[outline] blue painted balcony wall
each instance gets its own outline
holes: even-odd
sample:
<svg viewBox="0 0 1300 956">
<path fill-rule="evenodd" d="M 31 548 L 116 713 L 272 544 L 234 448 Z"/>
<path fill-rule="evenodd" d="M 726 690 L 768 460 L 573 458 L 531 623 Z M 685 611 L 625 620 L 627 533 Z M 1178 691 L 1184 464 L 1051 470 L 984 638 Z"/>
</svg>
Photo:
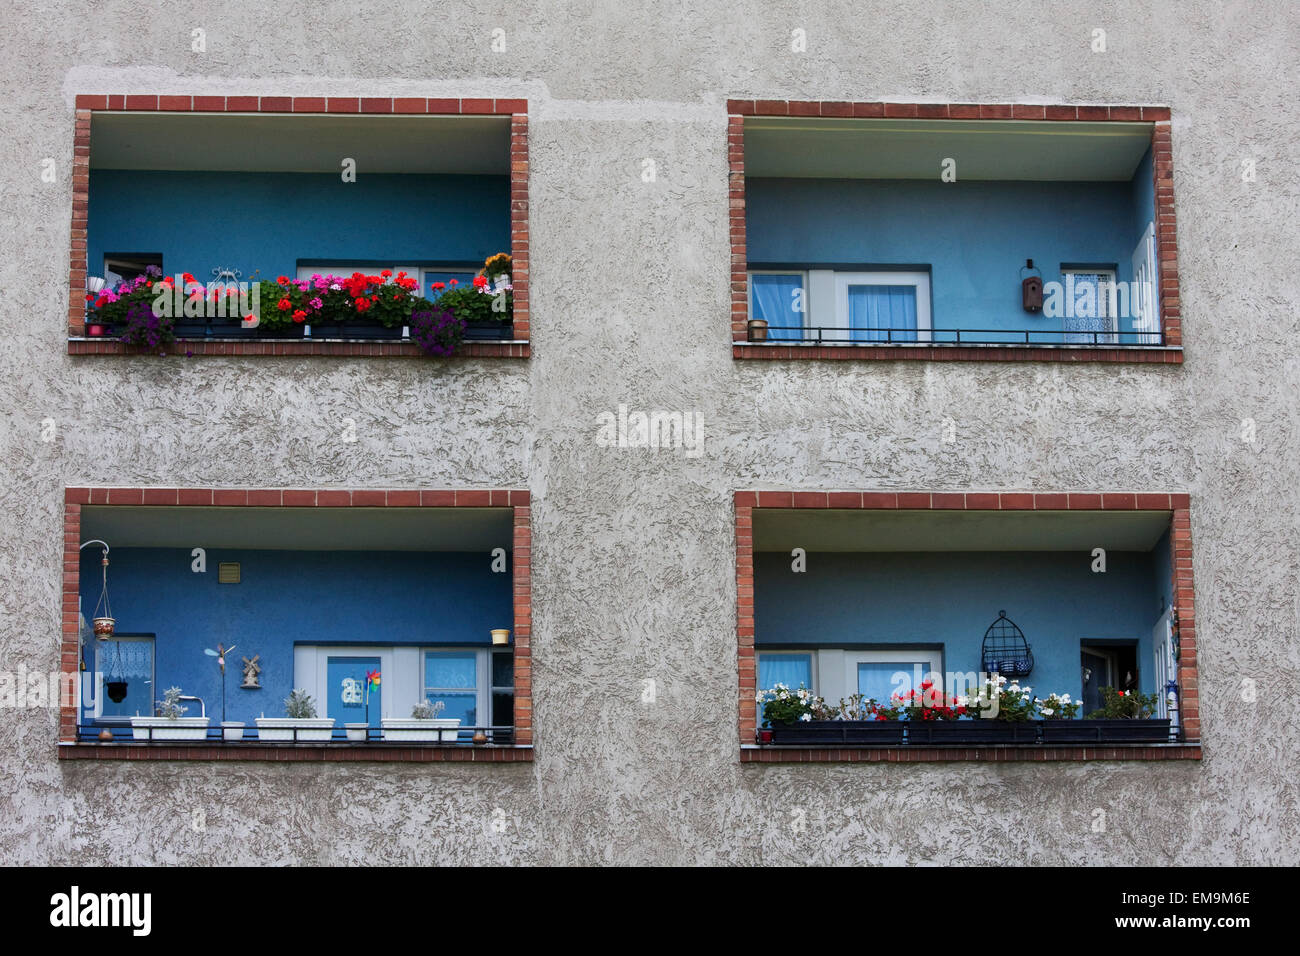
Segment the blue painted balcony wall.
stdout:
<svg viewBox="0 0 1300 956">
<path fill-rule="evenodd" d="M 1159 581 L 1168 579 L 1168 549 L 1149 552 L 1108 552 L 1106 573 L 1093 573 L 1088 552 L 996 552 L 808 553 L 806 572 L 793 572 L 789 553 L 755 553 L 755 645 L 760 649 L 776 645 L 883 646 L 902 644 L 943 644 L 945 671 L 980 671 L 980 646 L 985 632 L 1001 610 L 1022 629 L 1035 657 L 1035 667 L 1025 682 L 1043 696 L 1053 692 L 1081 696 L 1080 644 L 1095 641 L 1136 641 L 1141 691 L 1152 692 L 1152 631 L 1163 610 Z"/>
<path fill-rule="evenodd" d="M 203 652 L 219 643 L 237 648 L 226 664 L 227 719 L 249 722 L 259 716 L 283 716 L 282 702 L 294 685 L 293 645 L 338 642 L 350 644 L 489 646 L 491 629 L 513 627 L 512 574 L 492 571 L 485 553 L 243 550 L 207 549 L 207 573 L 193 573 L 189 549 L 113 548 L 108 582 L 118 633 L 155 633 L 156 695 L 173 684 L 203 699 L 214 723 L 220 720 L 221 685 L 218 665 Z M 81 598 L 88 617 L 101 593 L 98 552 L 81 563 Z M 261 691 L 241 690 L 240 657 L 259 655 Z M 218 562 L 240 562 L 240 584 L 218 584 Z M 94 668 L 93 647 L 84 652 L 87 669 Z M 199 716 L 196 704 L 188 716 Z"/>
<path fill-rule="evenodd" d="M 753 178 L 746 180 L 747 250 L 750 267 L 929 266 L 931 275 L 932 323 L 935 328 L 1063 331 L 1063 318 L 1025 312 L 1021 299 L 1021 268 L 1032 258 L 1046 282 L 1062 282 L 1061 264 L 1115 267 L 1117 282 L 1132 281 L 1132 255 L 1144 229 L 1154 216 L 1154 191 L 1149 151 L 1130 182 L 1020 182 L 885 180 L 845 180 L 786 178 Z M 1132 309 L 1125 309 L 1118 326 L 1121 332 L 1133 330 Z"/>
<path fill-rule="evenodd" d="M 238 268 L 246 280 L 260 269 L 261 277 L 294 276 L 298 264 L 337 261 L 416 265 L 480 263 L 490 255 L 511 249 L 509 179 L 504 176 L 409 174 L 358 174 L 355 182 L 343 182 L 340 175 L 299 173 L 90 170 L 88 225 L 88 263 L 91 274 L 102 274 L 105 254 L 162 253 L 166 272 L 188 271 L 207 282 L 214 267 Z"/>
</svg>

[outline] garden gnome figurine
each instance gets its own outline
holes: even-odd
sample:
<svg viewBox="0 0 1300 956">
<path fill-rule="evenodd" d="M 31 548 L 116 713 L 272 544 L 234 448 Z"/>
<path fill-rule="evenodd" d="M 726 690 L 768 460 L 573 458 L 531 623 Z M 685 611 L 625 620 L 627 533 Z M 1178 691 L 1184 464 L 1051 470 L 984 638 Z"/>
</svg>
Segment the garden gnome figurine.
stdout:
<svg viewBox="0 0 1300 956">
<path fill-rule="evenodd" d="M 260 685 L 258 682 L 258 675 L 261 669 L 257 662 L 261 655 L 254 655 L 251 660 L 247 657 L 242 657 L 243 665 L 243 680 L 240 688 L 249 689 L 260 689 Z"/>
</svg>

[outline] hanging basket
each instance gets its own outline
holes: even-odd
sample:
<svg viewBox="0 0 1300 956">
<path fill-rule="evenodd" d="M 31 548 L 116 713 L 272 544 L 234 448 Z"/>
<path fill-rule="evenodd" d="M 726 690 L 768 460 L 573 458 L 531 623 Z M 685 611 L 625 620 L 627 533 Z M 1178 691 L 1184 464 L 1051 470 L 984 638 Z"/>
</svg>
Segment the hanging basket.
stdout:
<svg viewBox="0 0 1300 956">
<path fill-rule="evenodd" d="M 119 703 L 123 701 L 127 695 L 128 685 L 128 681 L 108 681 L 105 686 L 108 698 L 114 703 Z"/>
<path fill-rule="evenodd" d="M 1019 627 L 1007 617 L 1003 609 L 997 618 L 986 630 L 982 643 L 981 658 L 983 670 L 990 674 L 996 673 L 1009 678 L 1021 678 L 1029 676 L 1034 666 L 1034 661 L 1031 649 Z"/>
<path fill-rule="evenodd" d="M 98 640 L 106 640 L 113 636 L 115 629 L 115 619 L 112 617 L 95 617 L 92 621 L 93 632 Z"/>
</svg>

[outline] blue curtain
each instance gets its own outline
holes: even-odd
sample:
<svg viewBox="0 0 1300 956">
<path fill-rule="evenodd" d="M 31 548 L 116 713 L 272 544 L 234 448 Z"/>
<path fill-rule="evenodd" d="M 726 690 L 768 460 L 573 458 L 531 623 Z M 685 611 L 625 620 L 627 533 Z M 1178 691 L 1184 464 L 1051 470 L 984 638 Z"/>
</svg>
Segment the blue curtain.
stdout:
<svg viewBox="0 0 1300 956">
<path fill-rule="evenodd" d="M 769 323 L 768 340 L 799 340 L 803 339 L 804 312 L 795 311 L 795 293 L 803 288 L 802 274 L 782 275 L 763 274 L 750 276 L 752 295 L 752 318 L 765 320 Z"/>
<path fill-rule="evenodd" d="M 777 683 L 783 683 L 792 689 L 797 689 L 801 684 L 811 690 L 812 686 L 811 654 L 764 654 L 760 652 L 758 658 L 758 685 L 760 690 L 770 689 Z"/>
<path fill-rule="evenodd" d="M 916 287 L 912 286 L 890 285 L 855 285 L 848 286 L 849 325 L 853 341 L 915 341 L 917 337 Z"/>
</svg>

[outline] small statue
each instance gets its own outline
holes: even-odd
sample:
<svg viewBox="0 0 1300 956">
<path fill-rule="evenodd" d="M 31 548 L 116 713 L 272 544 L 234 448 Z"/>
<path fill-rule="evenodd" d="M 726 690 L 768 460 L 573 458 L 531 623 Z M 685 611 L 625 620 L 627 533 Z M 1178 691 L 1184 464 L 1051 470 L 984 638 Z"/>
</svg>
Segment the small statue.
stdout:
<svg viewBox="0 0 1300 956">
<path fill-rule="evenodd" d="M 251 660 L 247 657 L 242 657 L 243 679 L 241 684 L 241 688 L 246 689 L 261 689 L 258 680 L 258 675 L 261 669 L 258 663 L 260 655 L 254 655 Z"/>
</svg>

